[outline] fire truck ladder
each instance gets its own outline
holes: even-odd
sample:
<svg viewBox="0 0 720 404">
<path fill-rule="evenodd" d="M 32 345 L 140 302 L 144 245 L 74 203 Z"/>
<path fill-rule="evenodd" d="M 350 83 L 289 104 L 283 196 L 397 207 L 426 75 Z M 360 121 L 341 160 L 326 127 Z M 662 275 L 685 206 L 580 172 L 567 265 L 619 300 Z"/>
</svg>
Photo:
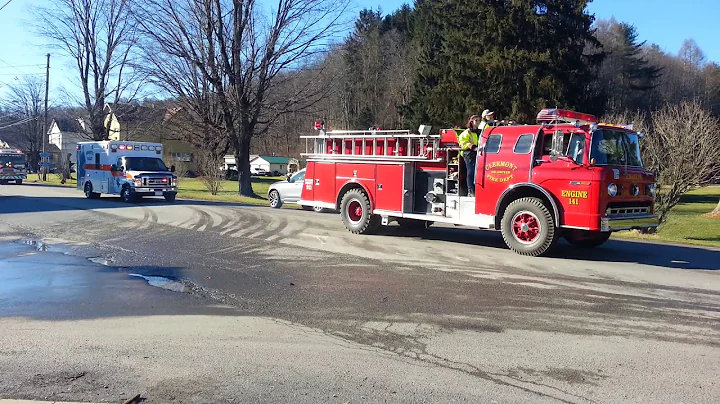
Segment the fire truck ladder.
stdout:
<svg viewBox="0 0 720 404">
<path fill-rule="evenodd" d="M 306 152 L 300 155 L 308 159 L 333 160 L 359 160 L 412 162 L 416 161 L 435 162 L 444 161 L 438 154 L 440 150 L 440 135 L 420 134 L 412 133 L 408 130 L 340 130 L 328 131 L 320 130 L 318 135 L 312 136 L 299 136 L 306 141 Z M 421 127 L 421 132 L 429 133 L 430 127 Z"/>
</svg>

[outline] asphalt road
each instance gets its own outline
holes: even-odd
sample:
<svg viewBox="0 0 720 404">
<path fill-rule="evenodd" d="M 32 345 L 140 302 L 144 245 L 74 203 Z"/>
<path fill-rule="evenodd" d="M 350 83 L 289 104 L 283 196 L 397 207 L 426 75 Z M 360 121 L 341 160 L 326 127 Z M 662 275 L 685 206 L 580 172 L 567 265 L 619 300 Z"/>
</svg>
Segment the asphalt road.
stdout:
<svg viewBox="0 0 720 404">
<path fill-rule="evenodd" d="M 404 233 L 394 225 L 371 237 L 347 233 L 337 215 L 209 202 L 147 200 L 138 205 L 127 205 L 114 198 L 87 201 L 79 191 L 55 187 L 0 185 L 0 237 L 8 244 L 0 249 L 0 345 L 0 397 L 119 401 L 120 393 L 142 392 L 149 402 L 332 402 L 716 402 L 720 389 L 720 250 L 614 241 L 594 250 L 578 250 L 562 244 L 551 258 L 526 258 L 507 251 L 498 233 L 444 227 L 432 228 L 421 235 Z M 176 281 L 183 293 L 152 287 L 142 278 L 128 274 L 164 277 Z M 46 252 L 17 241 L 42 239 L 50 245 Z"/>
</svg>

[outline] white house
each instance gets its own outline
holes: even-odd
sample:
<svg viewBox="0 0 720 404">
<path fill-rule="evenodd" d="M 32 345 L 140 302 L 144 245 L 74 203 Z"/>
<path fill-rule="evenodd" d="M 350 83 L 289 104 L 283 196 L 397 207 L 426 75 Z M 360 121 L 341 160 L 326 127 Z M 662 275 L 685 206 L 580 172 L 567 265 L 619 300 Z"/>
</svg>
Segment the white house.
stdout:
<svg viewBox="0 0 720 404">
<path fill-rule="evenodd" d="M 80 119 L 58 118 L 60 119 L 53 119 L 48 132 L 49 140 L 49 144 L 55 145 L 60 150 L 61 156 L 57 156 L 58 160 L 53 156 L 54 161 L 60 161 L 69 154 L 72 162 L 76 163 L 76 149 L 78 142 L 87 141 L 89 138 L 85 123 Z"/>
<path fill-rule="evenodd" d="M 280 175 L 284 175 L 288 172 L 288 168 L 291 159 L 286 157 L 272 156 L 256 156 L 255 158 L 250 160 L 250 167 L 251 173 L 256 173 L 262 171 L 273 173 L 277 173 Z"/>
</svg>

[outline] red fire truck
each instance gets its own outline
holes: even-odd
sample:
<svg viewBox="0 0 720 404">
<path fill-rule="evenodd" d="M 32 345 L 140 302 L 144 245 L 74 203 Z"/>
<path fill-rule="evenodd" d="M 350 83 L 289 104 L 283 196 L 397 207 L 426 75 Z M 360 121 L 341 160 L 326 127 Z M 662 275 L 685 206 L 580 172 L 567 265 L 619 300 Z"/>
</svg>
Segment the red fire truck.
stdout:
<svg viewBox="0 0 720 404">
<path fill-rule="evenodd" d="M 463 129 L 444 129 L 432 135 L 428 126 L 420 126 L 418 133 L 399 130 L 327 131 L 321 121 L 315 124 L 317 136 L 300 136 L 306 140 L 308 164 L 300 204 L 339 210 L 345 226 L 351 233 L 364 234 L 395 221 L 402 227 L 423 229 L 436 222 L 483 229 L 499 229 L 507 246 L 518 254 L 536 256 L 545 254 L 561 236 L 575 246 L 594 247 L 603 244 L 613 231 L 657 228 L 658 220 L 654 212 L 655 179 L 653 174 L 643 169 L 638 134 L 629 126 L 600 123 L 593 115 L 558 109 L 542 109 L 534 125 L 491 126 L 482 132 L 477 155 L 474 198 L 467 196 L 465 164 L 459 153 L 458 137 Z"/>
</svg>

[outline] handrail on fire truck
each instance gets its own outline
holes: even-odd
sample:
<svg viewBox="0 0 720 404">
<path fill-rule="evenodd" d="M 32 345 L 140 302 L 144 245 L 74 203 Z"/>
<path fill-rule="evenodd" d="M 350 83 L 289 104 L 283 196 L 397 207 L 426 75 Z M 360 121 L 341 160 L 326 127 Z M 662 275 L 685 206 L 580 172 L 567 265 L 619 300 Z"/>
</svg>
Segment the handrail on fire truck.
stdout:
<svg viewBox="0 0 720 404">
<path fill-rule="evenodd" d="M 315 128 L 320 134 L 312 136 L 300 136 L 301 139 L 306 139 L 306 153 L 300 153 L 303 157 L 311 159 L 377 160 L 406 161 L 443 161 L 439 156 L 441 135 L 430 135 L 430 126 L 420 125 L 419 134 L 406 130 L 383 130 L 379 129 L 359 130 L 336 130 L 326 131 L 322 122 L 317 122 Z M 312 149 L 310 149 L 310 140 L 312 140 Z"/>
</svg>

